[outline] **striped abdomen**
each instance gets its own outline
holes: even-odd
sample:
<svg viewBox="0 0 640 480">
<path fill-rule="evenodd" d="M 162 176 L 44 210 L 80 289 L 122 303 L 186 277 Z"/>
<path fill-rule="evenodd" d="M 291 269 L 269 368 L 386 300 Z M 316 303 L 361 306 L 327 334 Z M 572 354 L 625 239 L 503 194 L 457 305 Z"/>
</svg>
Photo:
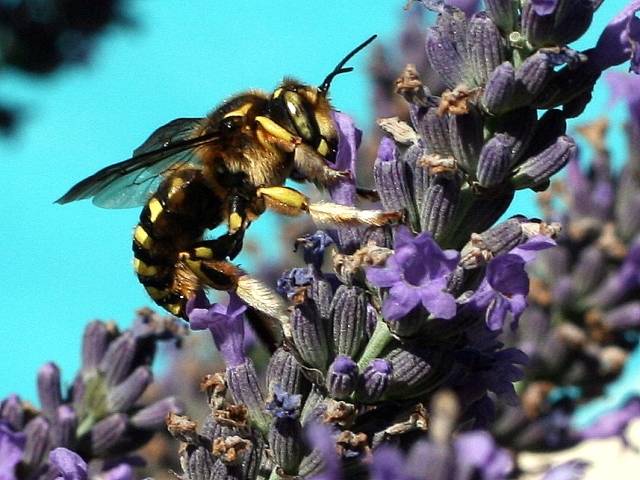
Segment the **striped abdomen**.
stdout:
<svg viewBox="0 0 640 480">
<path fill-rule="evenodd" d="M 201 170 L 195 169 L 185 169 L 176 172 L 165 180 L 147 203 L 140 216 L 140 221 L 134 232 L 133 248 L 134 256 L 134 268 L 140 281 L 153 300 L 172 314 L 185 318 L 185 306 L 187 301 L 200 287 L 200 282 L 196 276 L 179 258 L 181 252 L 187 251 L 200 241 L 205 230 L 214 228 L 222 222 L 221 211 L 221 200 L 211 189 L 203 179 Z"/>
</svg>

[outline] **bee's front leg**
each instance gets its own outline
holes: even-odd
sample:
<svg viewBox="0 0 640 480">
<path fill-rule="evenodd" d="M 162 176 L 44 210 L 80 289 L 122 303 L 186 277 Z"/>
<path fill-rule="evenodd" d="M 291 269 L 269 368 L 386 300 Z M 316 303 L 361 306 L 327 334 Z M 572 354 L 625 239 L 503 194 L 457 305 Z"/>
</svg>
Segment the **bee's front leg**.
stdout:
<svg viewBox="0 0 640 480">
<path fill-rule="evenodd" d="M 315 149 L 306 144 L 301 144 L 296 147 L 294 155 L 294 161 L 296 177 L 300 176 L 302 180 L 310 181 L 319 187 L 325 187 L 349 176 L 349 172 L 334 169 L 327 165 L 325 157 Z"/>
<path fill-rule="evenodd" d="M 344 227 L 367 225 L 381 226 L 399 220 L 403 217 L 403 212 L 386 212 L 379 210 L 361 210 L 355 207 L 333 203 L 310 203 L 308 197 L 294 189 L 286 187 L 264 187 L 257 190 L 258 196 L 264 198 L 266 207 L 284 215 L 297 216 L 303 213 L 308 213 L 317 225 L 328 225 Z"/>
</svg>

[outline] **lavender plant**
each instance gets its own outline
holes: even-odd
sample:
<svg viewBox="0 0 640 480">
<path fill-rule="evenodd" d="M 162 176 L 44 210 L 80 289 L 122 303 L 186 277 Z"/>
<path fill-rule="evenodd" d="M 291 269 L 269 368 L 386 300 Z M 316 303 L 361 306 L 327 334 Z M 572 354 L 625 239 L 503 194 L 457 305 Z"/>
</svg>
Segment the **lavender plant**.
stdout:
<svg viewBox="0 0 640 480">
<path fill-rule="evenodd" d="M 60 370 L 54 363 L 47 363 L 39 370 L 37 380 L 40 411 L 14 394 L 0 403 L 0 478 L 42 480 L 60 478 L 87 478 L 91 474 L 107 472 L 114 478 L 131 478 L 134 466 L 144 465 L 143 459 L 129 454 L 148 442 L 154 434 L 165 427 L 165 418 L 169 412 L 184 413 L 181 401 L 169 396 L 144 406 L 140 398 L 152 381 L 151 364 L 155 355 L 157 341 L 179 341 L 187 330 L 174 319 L 161 317 L 147 309 L 142 309 L 130 329 L 120 332 L 113 323 L 94 321 L 86 326 L 82 343 L 82 361 L 81 368 L 67 392 L 63 392 Z"/>
<path fill-rule="evenodd" d="M 518 216 L 494 225 L 520 189 L 545 190 L 552 176 L 576 156 L 576 142 L 566 134 L 566 119 L 579 115 L 589 101 L 593 85 L 603 70 L 631 58 L 638 5 L 632 4 L 612 21 L 594 48 L 580 53 L 567 47 L 587 30 L 597 3 L 566 1 L 552 2 L 487 2 L 487 10 L 468 17 L 460 10 L 445 3 L 423 2 L 426 7 L 438 13 L 438 21 L 426 33 L 426 57 L 448 88 L 437 97 L 421 82 L 417 69 L 409 64 L 397 82 L 397 91 L 408 101 L 411 125 L 392 118 L 378 121 L 387 135 L 381 142 L 374 167 L 375 184 L 384 210 L 406 212 L 402 223 L 388 227 L 327 229 L 300 240 L 307 267 L 287 270 L 277 285 L 293 304 L 284 325 L 285 343 L 270 359 L 265 383 L 261 385 L 253 363 L 243 352 L 243 303 L 232 293 L 229 306 L 211 305 L 203 294 L 191 300 L 188 309 L 192 328 L 209 329 L 226 364 L 226 373 L 207 382 L 211 411 L 200 434 L 187 418 L 174 417 L 169 428 L 182 442 L 182 479 L 221 478 L 441 478 L 445 471 L 453 478 L 506 478 L 514 465 L 486 434 L 453 434 L 487 428 L 494 419 L 496 399 L 512 406 L 519 402 L 512 384 L 522 378 L 526 355 L 518 349 L 505 347 L 497 338 L 506 327 L 515 330 L 528 302 L 529 282 L 525 267 L 539 252 L 553 245 L 560 226 Z M 335 203 L 355 204 L 355 153 L 360 136 L 346 116 L 336 113 L 333 118 L 342 135 L 335 168 L 351 173 L 329 191 Z M 325 250 L 332 244 L 332 268 L 325 267 Z M 572 472 L 584 470 L 584 464 L 571 464 Z M 487 453 L 483 458 L 468 453 L 475 449 Z"/>
</svg>

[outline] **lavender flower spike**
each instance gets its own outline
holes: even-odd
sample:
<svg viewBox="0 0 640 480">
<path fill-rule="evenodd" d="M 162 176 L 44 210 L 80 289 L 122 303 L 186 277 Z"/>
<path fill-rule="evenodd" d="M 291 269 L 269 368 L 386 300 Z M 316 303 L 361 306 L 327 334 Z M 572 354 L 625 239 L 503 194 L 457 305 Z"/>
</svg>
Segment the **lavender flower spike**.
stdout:
<svg viewBox="0 0 640 480">
<path fill-rule="evenodd" d="M 456 313 L 456 300 L 446 289 L 446 277 L 458 264 L 459 252 L 452 250 L 442 251 L 429 232 L 424 232 L 414 238 L 408 228 L 402 226 L 397 229 L 395 243 L 395 254 L 389 257 L 384 268 L 370 267 L 366 273 L 367 278 L 374 286 L 390 288 L 382 306 L 382 314 L 388 320 L 396 320 L 407 314 L 420 303 L 433 315 L 440 318 L 451 319 Z"/>
</svg>

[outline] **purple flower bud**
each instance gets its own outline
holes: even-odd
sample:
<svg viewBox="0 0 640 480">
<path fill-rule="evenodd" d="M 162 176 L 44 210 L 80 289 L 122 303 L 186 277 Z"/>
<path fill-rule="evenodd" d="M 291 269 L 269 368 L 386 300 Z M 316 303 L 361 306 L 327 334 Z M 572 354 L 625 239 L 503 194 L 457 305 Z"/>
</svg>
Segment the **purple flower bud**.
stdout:
<svg viewBox="0 0 640 480">
<path fill-rule="evenodd" d="M 528 41 L 535 46 L 564 46 L 581 37 L 587 29 L 591 23 L 595 7 L 592 3 L 579 0 L 560 0 L 556 1 L 540 0 L 528 0 L 523 7 L 522 20 L 523 31 Z"/>
<path fill-rule="evenodd" d="M 170 412 L 179 415 L 183 415 L 185 408 L 183 402 L 173 397 L 166 397 L 147 406 L 138 411 L 130 417 L 130 423 L 138 429 L 155 430 L 159 429 L 166 425 L 166 419 Z"/>
<path fill-rule="evenodd" d="M 329 349 L 326 336 L 324 322 L 318 311 L 318 304 L 309 299 L 300 305 L 296 305 L 291 313 L 291 335 L 301 357 L 308 366 L 322 370 L 326 367 L 329 356 Z"/>
<path fill-rule="evenodd" d="M 53 422 L 51 431 L 52 445 L 69 448 L 73 447 L 75 443 L 78 423 L 76 414 L 72 408 L 66 405 L 64 405 L 58 408 L 55 420 Z"/>
<path fill-rule="evenodd" d="M 405 208 L 409 205 L 409 195 L 407 191 L 405 172 L 406 165 L 396 160 L 397 150 L 393 141 L 387 137 L 383 137 L 381 141 L 376 160 L 374 163 L 374 179 L 383 207 L 387 211 L 399 211 Z"/>
<path fill-rule="evenodd" d="M 22 459 L 23 463 L 30 467 L 34 467 L 40 465 L 45 459 L 48 452 L 51 447 L 50 438 L 50 423 L 42 416 L 37 416 L 27 423 L 23 431 L 26 435 L 26 442 Z"/>
<path fill-rule="evenodd" d="M 453 7 L 445 7 L 439 16 L 436 25 L 428 29 L 426 40 L 427 57 L 431 65 L 441 76 L 446 86 L 452 89 L 467 79 L 465 60 L 469 57 L 466 50 L 466 38 L 468 26 L 465 14 L 461 11 Z"/>
<path fill-rule="evenodd" d="M 516 88 L 516 96 L 521 104 L 529 103 L 541 94 L 552 78 L 554 73 L 553 65 L 545 51 L 538 50 L 521 64 L 515 72 Z"/>
<path fill-rule="evenodd" d="M 92 392 L 88 392 L 87 383 L 85 383 L 85 376 L 88 381 L 99 378 L 99 377 L 95 372 L 92 374 L 85 373 L 81 368 L 74 379 L 72 390 L 72 404 L 75 411 L 79 413 L 85 410 L 87 402 L 87 398 Z"/>
<path fill-rule="evenodd" d="M 137 343 L 131 331 L 125 331 L 120 336 L 110 343 L 105 354 L 100 362 L 99 367 L 100 371 L 104 372 L 107 385 L 111 387 L 121 383 L 129 375 L 132 370 L 137 348 Z"/>
<path fill-rule="evenodd" d="M 0 410 L 0 422 L 4 422 L 10 426 L 15 431 L 19 431 L 23 428 L 25 412 L 19 397 L 15 394 L 11 394 L 1 403 Z"/>
<path fill-rule="evenodd" d="M 495 69 L 507 60 L 505 42 L 498 28 L 493 22 L 486 12 L 480 12 L 473 15 L 469 22 L 467 37 L 466 42 L 473 74 L 477 86 L 485 85 L 487 81 L 492 75 Z"/>
<path fill-rule="evenodd" d="M 386 354 L 384 358 L 391 366 L 393 373 L 385 398 L 389 400 L 398 399 L 405 400 L 412 397 L 422 395 L 438 387 L 443 380 L 449 374 L 451 366 L 449 356 L 445 356 L 441 350 L 436 348 L 424 348 L 403 346 L 402 348 L 395 348 Z"/>
<path fill-rule="evenodd" d="M 448 234 L 448 229 L 452 223 L 451 221 L 458 207 L 462 183 L 462 179 L 461 175 L 443 175 L 437 174 L 433 176 L 425 195 L 420 213 L 421 230 L 430 232 L 437 242 Z"/>
<path fill-rule="evenodd" d="M 565 118 L 571 118 L 576 116 L 582 112 L 578 107 L 590 95 L 595 83 L 600 76 L 600 72 L 594 70 L 590 64 L 582 62 L 577 65 L 568 65 L 553 74 L 550 80 L 537 97 L 530 102 L 530 106 L 540 109 L 548 109 L 562 106 Z"/>
<path fill-rule="evenodd" d="M 180 463 L 186 478 L 193 479 L 213 479 L 217 480 L 221 478 L 226 478 L 226 469 L 221 461 L 213 458 L 210 449 L 189 445 L 181 454 L 181 461 Z M 218 476 L 215 474 L 220 474 L 225 476 Z"/>
<path fill-rule="evenodd" d="M 387 390 L 393 377 L 393 368 L 391 363 L 385 359 L 374 359 L 365 368 L 359 379 L 357 394 L 357 399 L 365 403 L 372 402 L 376 402 L 380 401 Z"/>
<path fill-rule="evenodd" d="M 153 380 L 153 376 L 150 367 L 144 365 L 138 367 L 123 381 L 114 387 L 109 389 L 106 396 L 107 406 L 107 411 L 111 413 L 127 411 L 140 397 Z"/>
<path fill-rule="evenodd" d="M 570 137 L 566 136 L 560 136 L 553 144 L 540 153 L 528 159 L 520 165 L 511 179 L 511 183 L 516 189 L 535 188 L 545 183 L 553 175 L 563 168 L 570 160 L 575 158 L 577 151 L 577 147 L 574 140 Z"/>
<path fill-rule="evenodd" d="M 51 419 L 55 418 L 57 410 L 62 403 L 60 371 L 58 367 L 53 362 L 48 362 L 41 367 L 38 371 L 37 381 L 38 385 L 38 395 L 42 409 L 42 411 L 46 418 Z"/>
<path fill-rule="evenodd" d="M 104 458 L 113 454 L 114 448 L 123 440 L 128 428 L 127 415 L 123 413 L 116 413 L 106 417 L 96 423 L 88 434 L 90 442 L 90 450 L 94 456 Z"/>
<path fill-rule="evenodd" d="M 437 154 L 443 156 L 449 156 L 453 155 L 451 144 L 448 119 L 446 115 L 440 115 L 437 107 L 416 107 L 410 104 L 410 113 L 412 118 L 412 122 L 421 138 L 423 139 L 425 152 L 427 154 Z"/>
<path fill-rule="evenodd" d="M 495 135 L 501 134 L 506 142 L 510 145 L 512 156 L 512 165 L 516 162 L 528 147 L 533 137 L 532 133 L 534 130 L 538 121 L 536 109 L 526 106 L 512 111 L 501 116 L 503 120 L 496 130 Z"/>
<path fill-rule="evenodd" d="M 443 244 L 460 248 L 465 244 L 473 233 L 484 231 L 496 222 L 505 212 L 512 202 L 514 195 L 513 191 L 504 194 L 493 198 L 483 198 L 470 195 L 467 189 L 467 195 L 463 195 L 461 199 L 461 204 L 464 209 L 465 214 L 454 227 L 449 234 L 447 239 L 443 240 Z"/>
<path fill-rule="evenodd" d="M 228 387 L 235 403 L 245 405 L 249 411 L 252 423 L 260 427 L 264 427 L 270 423 L 270 417 L 264 410 L 265 400 L 263 396 L 257 374 L 253 363 L 250 359 L 246 359 L 245 363 L 238 365 L 232 367 L 228 366 L 226 371 Z"/>
<path fill-rule="evenodd" d="M 640 326 L 640 301 L 630 301 L 621 305 L 606 312 L 601 321 L 609 329 L 615 331 L 622 331 L 628 329 L 634 329 Z"/>
<path fill-rule="evenodd" d="M 496 134 L 484 144 L 480 153 L 477 169 L 477 176 L 479 184 L 484 187 L 489 187 L 500 184 L 508 175 L 512 159 L 512 143 L 510 138 L 503 134 Z"/>
<path fill-rule="evenodd" d="M 364 336 L 366 319 L 366 311 L 367 298 L 362 288 L 342 285 L 336 291 L 332 300 L 331 315 L 333 350 L 337 355 L 355 356 L 359 353 L 362 345 L 367 340 Z"/>
<path fill-rule="evenodd" d="M 459 166 L 464 172 L 473 175 L 476 171 L 478 158 L 483 144 L 483 138 L 484 120 L 476 109 L 470 109 L 469 113 L 462 115 L 449 115 L 449 123 L 451 144 L 454 156 L 457 161 Z"/>
<path fill-rule="evenodd" d="M 493 70 L 486 83 L 482 98 L 482 102 L 487 111 L 493 114 L 498 114 L 510 108 L 516 87 L 515 70 L 513 66 L 510 62 L 506 61 Z"/>
<path fill-rule="evenodd" d="M 339 399 L 345 399 L 352 394 L 355 389 L 358 376 L 358 368 L 356 364 L 351 358 L 344 355 L 338 355 L 327 371 L 326 385 L 332 398 Z"/>
<path fill-rule="evenodd" d="M 630 247 L 627 256 L 619 269 L 607 277 L 599 288 L 590 296 L 586 300 L 587 305 L 591 307 L 608 308 L 616 304 L 627 294 L 640 286 L 640 240 L 636 240 Z"/>
<path fill-rule="evenodd" d="M 403 156 L 403 160 L 407 166 L 407 181 L 409 185 L 409 196 L 412 200 L 407 208 L 408 223 L 419 231 L 419 206 L 423 204 L 424 198 L 431 181 L 430 169 L 418 163 L 425 158 L 425 150 L 417 144 L 408 149 Z M 418 143 L 422 145 L 422 140 Z"/>
<path fill-rule="evenodd" d="M 514 3 L 510 0 L 485 0 L 484 5 L 485 3 L 486 12 L 496 25 L 504 32 L 509 33 L 513 31 L 516 25 L 517 12 Z"/>
<path fill-rule="evenodd" d="M 365 247 L 369 245 L 374 245 L 379 247 L 391 249 L 393 245 L 393 228 L 389 225 L 381 227 L 372 226 L 367 228 L 364 233 L 361 243 L 361 247 Z"/>
<path fill-rule="evenodd" d="M 583 296 L 593 291 L 602 281 L 606 276 L 608 268 L 607 256 L 600 246 L 590 245 L 582 249 L 574 266 L 571 275 L 575 293 L 581 296 Z"/>
<path fill-rule="evenodd" d="M 269 447 L 274 458 L 276 465 L 281 468 L 284 473 L 288 475 L 296 475 L 303 455 L 307 453 L 307 447 L 303 440 L 302 427 L 299 420 L 288 418 L 276 418 L 269 431 Z"/>
<path fill-rule="evenodd" d="M 579 300 L 575 290 L 575 286 L 570 275 L 565 275 L 557 278 L 552 288 L 552 297 L 555 304 L 560 308 L 569 308 Z"/>
<path fill-rule="evenodd" d="M 274 352 L 267 366 L 266 382 L 267 388 L 267 392 L 272 393 L 277 384 L 285 391 L 297 394 L 307 395 L 310 389 L 310 383 L 304 375 L 301 366 L 291 352 L 281 347 Z M 301 355 L 305 349 L 293 339 Z M 324 370 L 324 364 L 321 368 Z"/>
<path fill-rule="evenodd" d="M 96 320 L 89 323 L 86 327 L 84 331 L 82 343 L 82 371 L 89 372 L 95 370 L 98 366 L 108 348 L 113 332 L 109 332 L 106 325 L 102 322 Z"/>
<path fill-rule="evenodd" d="M 486 264 L 487 260 L 498 255 L 509 252 L 513 248 L 523 243 L 529 238 L 526 228 L 528 219 L 522 216 L 516 216 L 500 223 L 481 233 L 474 236 L 461 251 L 461 259 L 460 264 L 468 269 L 473 268 L 477 268 Z"/>
<path fill-rule="evenodd" d="M 537 154 L 557 141 L 558 137 L 566 134 L 566 117 L 563 112 L 553 109 L 545 112 L 535 125 L 529 147 L 522 156 L 525 159 Z"/>
</svg>

